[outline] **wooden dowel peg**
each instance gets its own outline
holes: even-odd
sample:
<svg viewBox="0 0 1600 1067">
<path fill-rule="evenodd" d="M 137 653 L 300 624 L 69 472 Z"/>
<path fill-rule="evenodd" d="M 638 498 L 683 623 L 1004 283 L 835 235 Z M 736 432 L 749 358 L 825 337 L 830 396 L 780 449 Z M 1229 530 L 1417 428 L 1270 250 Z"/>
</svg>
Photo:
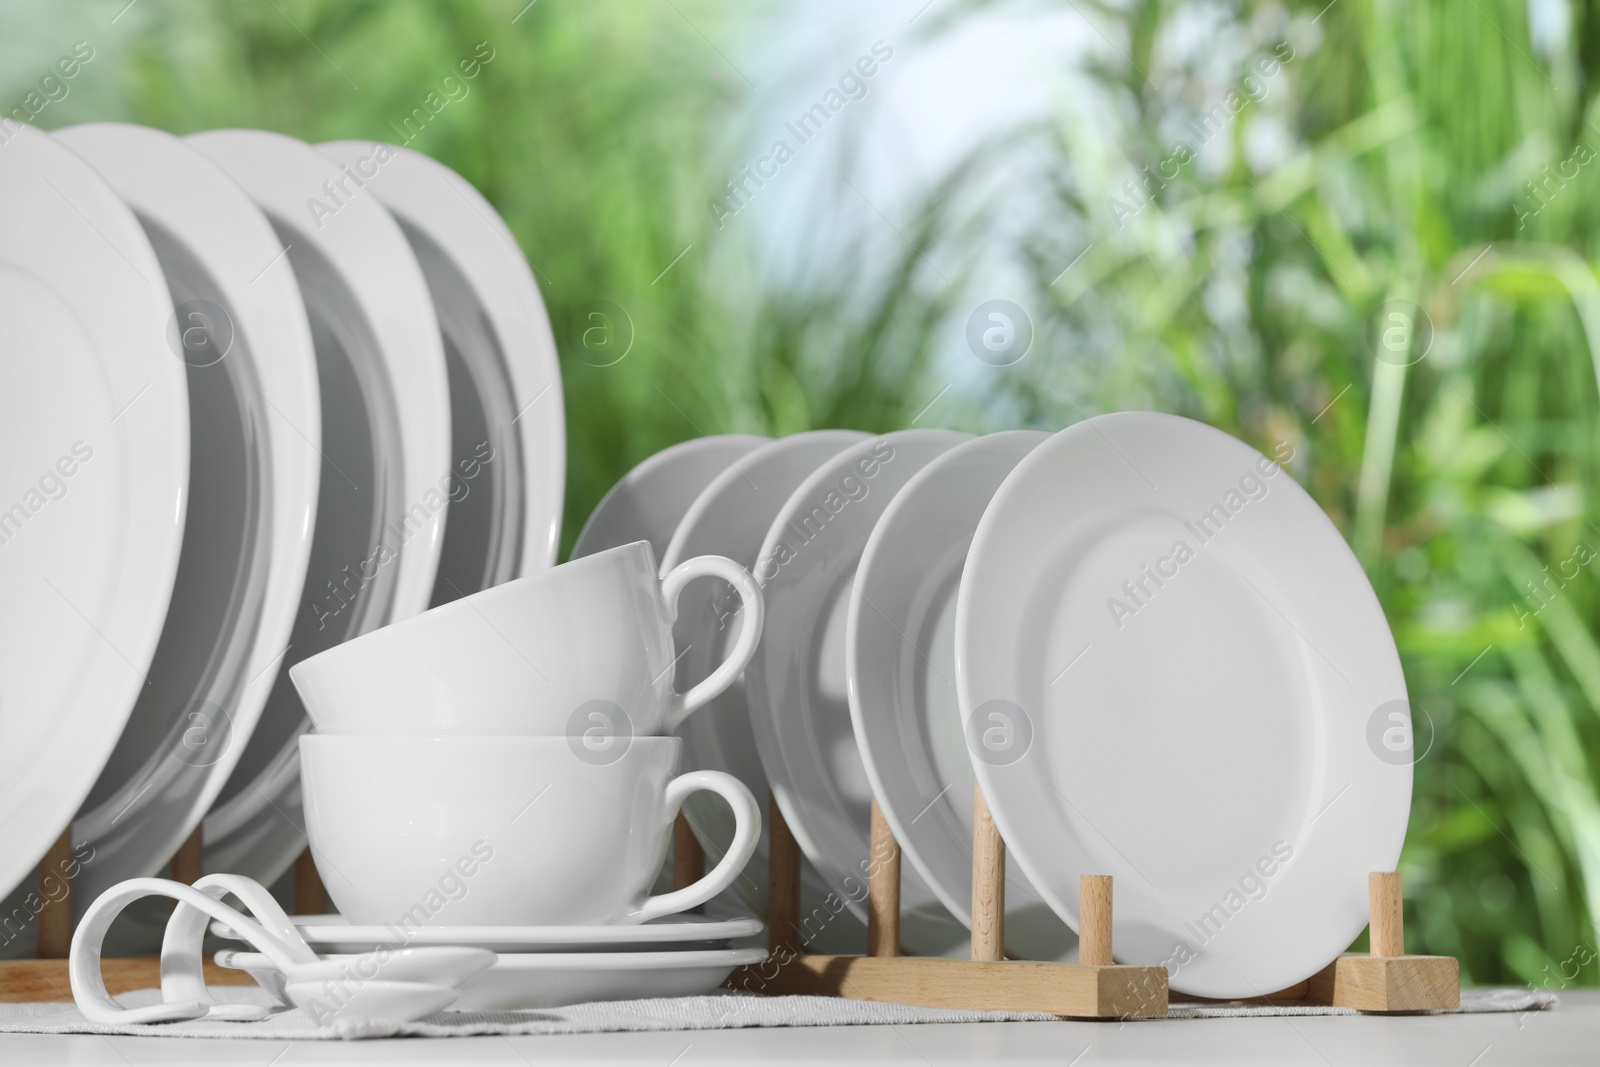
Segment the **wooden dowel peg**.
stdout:
<svg viewBox="0 0 1600 1067">
<path fill-rule="evenodd" d="M 309 846 L 297 858 L 294 864 L 292 890 L 293 911 L 298 915 L 322 915 L 326 909 L 325 889 L 316 866 Z"/>
<path fill-rule="evenodd" d="M 39 866 L 37 880 L 38 898 L 42 903 L 37 918 L 37 955 L 42 959 L 64 959 L 69 957 L 73 930 L 73 886 L 70 874 L 75 868 L 70 826 L 49 849 Z"/>
<path fill-rule="evenodd" d="M 875 797 L 871 800 L 867 955 L 875 957 L 891 957 L 899 955 L 901 867 L 901 851 L 892 831 Z"/>
<path fill-rule="evenodd" d="M 686 815 L 680 810 L 675 818 L 673 834 L 673 861 L 672 880 L 674 890 L 685 888 L 699 880 L 705 874 L 705 851 L 690 825 Z M 704 909 L 698 906 L 690 912 L 698 912 Z"/>
<path fill-rule="evenodd" d="M 769 885 L 768 932 L 769 950 L 775 952 L 784 947 L 798 952 L 801 947 L 799 933 L 800 897 L 800 852 L 798 844 L 788 826 L 775 795 L 769 802 Z"/>
<path fill-rule="evenodd" d="M 203 876 L 203 824 L 196 826 L 194 830 L 175 852 L 170 863 L 170 872 L 172 880 L 191 885 Z"/>
<path fill-rule="evenodd" d="M 1079 960 L 1082 965 L 1109 966 L 1113 964 L 1112 932 L 1113 908 L 1112 877 L 1103 875 L 1082 875 L 1080 879 L 1079 936 L 1080 941 Z"/>
<path fill-rule="evenodd" d="M 1401 877 L 1398 872 L 1370 872 L 1369 877 L 1369 896 L 1370 954 L 1376 957 L 1396 957 L 1405 955 L 1402 888 Z"/>
<path fill-rule="evenodd" d="M 170 876 L 174 881 L 191 885 L 203 876 L 203 823 L 198 825 L 173 854 L 169 867 Z M 171 902 L 171 909 L 175 911 L 179 902 L 175 900 Z"/>
<path fill-rule="evenodd" d="M 980 787 L 975 785 L 972 885 L 972 960 L 997 962 L 1004 958 L 1005 889 L 1005 845 L 993 820 Z"/>
<path fill-rule="evenodd" d="M 1454 1009 L 1460 1006 L 1459 961 L 1449 956 L 1408 955 L 1405 951 L 1401 876 L 1396 872 L 1369 872 L 1369 954 L 1345 954 L 1309 979 L 1306 1002 L 1378 1012 L 1407 1012 Z"/>
</svg>

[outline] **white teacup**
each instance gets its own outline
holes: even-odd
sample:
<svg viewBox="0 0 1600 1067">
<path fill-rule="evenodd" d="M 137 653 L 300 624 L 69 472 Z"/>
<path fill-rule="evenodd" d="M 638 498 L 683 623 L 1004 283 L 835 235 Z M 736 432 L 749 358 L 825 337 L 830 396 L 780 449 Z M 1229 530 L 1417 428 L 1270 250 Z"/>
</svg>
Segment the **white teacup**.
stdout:
<svg viewBox="0 0 1600 1067">
<path fill-rule="evenodd" d="M 596 730 L 621 736 L 668 734 L 689 714 L 729 687 L 753 656 L 762 626 L 762 598 L 757 584 L 739 564 L 718 555 L 689 559 L 660 580 L 650 543 L 641 541 L 575 560 L 544 572 L 496 586 L 346 642 L 299 663 L 289 672 L 314 724 L 321 733 L 448 736 L 465 735 L 581 735 Z M 677 597 L 691 581 L 709 574 L 734 584 L 744 612 L 739 638 L 718 668 L 684 695 L 672 690 L 673 622 Z"/>
<path fill-rule="evenodd" d="M 738 876 L 754 850 L 760 827 L 760 807 L 744 784 L 723 772 L 695 771 L 675 776 L 682 742 L 669 736 L 621 739 L 600 755 L 564 737 L 392 737 L 312 734 L 299 739 L 306 826 L 318 872 L 341 913 L 355 924 L 392 926 L 400 936 L 421 926 L 474 926 L 632 924 L 690 909 L 726 889 Z M 685 797 L 701 789 L 718 793 L 733 807 L 737 827 L 732 845 L 713 870 L 689 887 L 653 897 L 647 895 L 663 859 L 674 818 Z"/>
</svg>

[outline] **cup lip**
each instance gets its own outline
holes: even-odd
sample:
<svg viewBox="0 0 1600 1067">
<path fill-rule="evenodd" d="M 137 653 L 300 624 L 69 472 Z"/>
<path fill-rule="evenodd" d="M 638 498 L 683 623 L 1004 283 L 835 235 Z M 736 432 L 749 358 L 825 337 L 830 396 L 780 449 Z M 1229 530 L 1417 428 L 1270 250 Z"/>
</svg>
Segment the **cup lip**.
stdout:
<svg viewBox="0 0 1600 1067">
<path fill-rule="evenodd" d="M 520 747 L 568 750 L 570 738 L 566 735 L 512 735 L 498 734 L 476 735 L 424 735 L 333 733 L 310 731 L 301 735 L 297 741 L 301 750 L 344 746 L 371 747 L 374 743 L 407 747 L 420 746 L 494 748 Z M 663 747 L 683 747 L 682 739 L 673 735 L 643 735 L 630 737 L 628 746 Z"/>
<path fill-rule="evenodd" d="M 355 654 L 352 649 L 365 650 L 403 639 L 416 631 L 429 629 L 441 621 L 476 612 L 484 605 L 521 596 L 527 592 L 589 570 L 613 566 L 624 557 L 643 555 L 648 573 L 659 579 L 659 570 L 651 543 L 644 539 L 576 558 L 533 574 L 522 576 L 476 592 L 346 640 L 293 665 L 287 671 L 297 686 L 310 675 L 325 670 L 337 670 L 345 658 Z"/>
</svg>

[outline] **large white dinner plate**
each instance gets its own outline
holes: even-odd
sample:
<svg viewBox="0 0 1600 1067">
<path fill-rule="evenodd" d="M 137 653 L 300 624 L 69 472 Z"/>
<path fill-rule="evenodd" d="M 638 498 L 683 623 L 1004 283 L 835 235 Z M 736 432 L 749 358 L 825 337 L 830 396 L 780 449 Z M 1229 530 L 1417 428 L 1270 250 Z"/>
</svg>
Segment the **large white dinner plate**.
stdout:
<svg viewBox="0 0 1600 1067">
<path fill-rule="evenodd" d="M 1050 435 L 1036 431 L 1015 431 L 971 439 L 937 457 L 907 482 L 878 520 L 858 565 L 847 618 L 846 657 L 851 724 L 869 783 L 903 853 L 951 914 L 970 926 L 975 782 L 964 738 L 954 684 L 954 624 L 957 590 L 971 538 L 992 496 L 1017 463 Z M 1076 959 L 1076 937 L 1033 889 L 1013 860 L 1007 863 L 1005 934 L 1009 957 L 1068 961 Z"/>
<path fill-rule="evenodd" d="M 768 955 L 763 948 L 647 952 L 501 954 L 491 968 L 461 984 L 458 999 L 448 1010 L 488 1012 L 550 1008 L 592 1002 L 706 995 L 719 987 L 734 968 L 761 962 Z M 219 952 L 218 962 L 231 968 L 266 971 L 277 969 L 263 953 Z M 735 999 L 729 1005 L 730 1018 L 739 1008 Z M 323 960 L 339 960 L 339 955 L 322 955 Z"/>
<path fill-rule="evenodd" d="M 863 441 L 822 462 L 789 497 L 774 519 L 750 573 L 761 583 L 767 607 L 761 642 L 747 670 L 745 685 L 751 722 L 761 762 L 786 823 L 832 893 L 859 917 L 864 917 L 866 888 L 873 865 L 869 842 L 870 789 L 853 734 L 847 696 L 845 644 L 846 616 L 858 561 L 877 520 L 905 482 L 935 458 L 969 438 L 966 434 L 942 430 L 905 430 Z M 902 868 L 901 940 L 907 949 L 920 955 L 965 954 L 971 944 L 966 928 L 942 906 L 914 868 Z M 824 915 L 806 919 L 798 936 L 808 942 L 830 922 Z"/>
<path fill-rule="evenodd" d="M 502 953 L 622 951 L 677 951 L 710 947 L 707 943 L 759 936 L 764 925 L 754 917 L 720 920 L 678 914 L 667 919 L 634 925 L 545 926 L 424 926 L 416 927 L 352 925 L 339 915 L 293 916 L 293 923 L 306 942 L 321 952 L 363 952 L 385 947 L 437 945 L 474 947 Z M 225 924 L 215 923 L 211 930 L 223 938 L 237 937 Z"/>
<path fill-rule="evenodd" d="M 770 442 L 766 437 L 739 434 L 695 438 L 668 447 L 637 464 L 607 492 L 591 514 L 577 538 L 571 556 L 575 559 L 639 540 L 648 540 L 658 559 L 662 556 L 679 522 L 701 491 L 719 474 L 731 467 L 737 459 Z"/>
<path fill-rule="evenodd" d="M 774 518 L 797 487 L 822 463 L 868 436 L 857 431 L 823 430 L 792 435 L 767 444 L 735 460 L 702 491 L 679 522 L 660 560 L 663 574 L 692 556 L 722 554 L 751 569 Z M 676 731 L 684 742 L 683 767 L 724 771 L 740 779 L 760 799 L 770 792 L 750 724 L 743 677 L 686 721 Z M 709 675 L 735 644 L 742 622 L 731 584 L 709 578 L 692 581 L 680 596 L 674 627 L 674 645 L 682 650 L 676 679 L 680 688 L 691 687 Z M 708 913 L 767 914 L 768 833 L 765 824 L 756 851 L 733 886 L 705 906 Z M 690 796 L 683 808 L 711 863 L 724 854 L 734 839 L 734 822 L 726 804 Z M 861 927 L 852 917 L 831 922 L 812 950 L 848 952 L 858 949 Z M 802 911 L 808 915 L 825 902 L 827 888 L 809 862 L 802 863 Z"/>
<path fill-rule="evenodd" d="M 315 358 L 300 292 L 288 270 L 259 273 L 280 248 L 269 224 L 236 184 L 210 162 L 170 134 L 138 126 L 107 123 L 68 128 L 53 135 L 90 163 L 134 210 L 155 249 L 177 309 L 170 337 L 188 368 L 191 440 L 190 503 L 171 608 L 143 691 L 115 750 L 74 825 L 74 840 L 95 850 L 74 888 L 79 912 L 108 887 L 126 878 L 154 874 L 203 817 L 238 759 L 272 688 L 305 578 L 318 485 L 320 417 Z"/>
<path fill-rule="evenodd" d="M 1242 442 L 1197 422 L 1155 413 L 1101 416 L 1062 431 L 1023 460 L 996 493 L 976 532 L 961 580 L 956 621 L 956 685 L 975 772 L 1006 843 L 1036 890 L 1075 927 L 1080 874 L 1113 875 L 1116 955 L 1128 963 L 1165 964 L 1177 991 L 1225 998 L 1269 993 L 1303 980 L 1345 950 L 1368 921 L 1367 872 L 1394 869 L 1405 834 L 1412 766 L 1382 744 L 1390 713 L 1409 714 L 1398 656 L 1382 611 L 1360 567 L 1335 527 L 1289 474 Z"/>
<path fill-rule="evenodd" d="M 204 826 L 206 869 L 246 875 L 270 885 L 304 848 L 296 739 L 306 726 L 303 708 L 288 678 L 287 667 L 338 642 L 427 609 L 434 583 L 451 487 L 449 390 L 440 332 L 424 277 L 405 237 L 389 212 L 334 163 L 303 142 L 269 132 L 234 130 L 191 135 L 186 142 L 225 170 L 265 213 L 284 251 L 258 268 L 263 275 L 292 264 L 310 322 L 321 387 L 323 464 L 311 558 L 278 679 L 255 731 Z"/>
<path fill-rule="evenodd" d="M 189 431 L 184 364 L 165 342 L 173 308 L 159 262 L 135 215 L 90 165 L 48 135 L 8 120 L 0 125 L 0 605 L 0 887 L 9 890 L 27 877 L 68 824 L 103 768 L 145 683 L 172 593 L 184 529 L 189 465 Z M 42 898 L 28 893 L 24 927 L 37 915 Z M 93 864 L 92 852 L 80 848 L 73 868 Z M 55 887 L 70 870 L 44 872 Z M 8 923 L 5 946 L 18 939 Z"/>
<path fill-rule="evenodd" d="M 397 219 L 415 254 L 434 300 L 449 370 L 454 467 L 450 511 L 432 602 L 436 605 L 519 576 L 547 569 L 555 560 L 562 516 L 566 453 L 564 409 L 557 352 L 546 310 L 529 263 L 498 213 L 471 184 L 445 165 L 405 147 L 343 140 L 319 145 L 318 150 L 358 178 Z"/>
</svg>

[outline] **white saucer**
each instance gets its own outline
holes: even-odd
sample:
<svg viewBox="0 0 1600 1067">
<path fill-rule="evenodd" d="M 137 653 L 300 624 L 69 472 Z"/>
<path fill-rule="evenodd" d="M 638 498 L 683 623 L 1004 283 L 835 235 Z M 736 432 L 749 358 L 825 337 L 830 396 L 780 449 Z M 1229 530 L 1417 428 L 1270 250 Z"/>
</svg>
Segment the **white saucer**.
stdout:
<svg viewBox="0 0 1600 1067">
<path fill-rule="evenodd" d="M 1174 990 L 1222 999 L 1268 993 L 1300 982 L 1344 951 L 1368 922 L 1368 872 L 1394 870 L 1407 825 L 1412 777 L 1409 755 L 1384 745 L 1391 714 L 1408 713 L 1404 680 L 1390 630 L 1365 575 L 1336 528 L 1289 474 L 1242 442 L 1198 422 L 1149 412 L 1101 416 L 1063 431 L 1025 457 L 996 493 L 976 532 L 962 577 L 956 617 L 956 684 L 973 766 L 1005 842 L 1037 891 L 1075 927 L 1080 874 L 1114 876 L 1117 957 L 1128 963 L 1167 965 Z"/>
<path fill-rule="evenodd" d="M 765 928 L 760 920 L 749 918 L 717 920 L 685 915 L 638 925 L 580 926 L 426 926 L 416 927 L 352 925 L 339 915 L 293 916 L 292 921 L 305 941 L 320 951 L 358 953 L 382 947 L 441 945 L 483 948 L 502 953 L 590 952 L 595 951 L 621 952 L 675 949 L 678 945 L 699 948 L 736 939 L 759 936 Z M 211 932 L 230 939 L 236 936 L 225 924 L 213 923 Z"/>
<path fill-rule="evenodd" d="M 769 530 L 751 573 L 762 583 L 767 612 L 762 641 L 745 674 L 750 719 L 764 769 L 788 826 L 831 890 L 860 917 L 865 918 L 866 881 L 872 866 L 868 836 L 870 788 L 854 738 L 846 692 L 845 623 L 856 566 L 874 525 L 897 492 L 927 463 L 970 437 L 950 430 L 904 430 L 864 441 L 824 461 L 785 502 Z M 901 939 L 907 949 L 921 955 L 966 955 L 970 948 L 969 931 L 944 908 L 913 867 L 903 867 Z M 809 941 L 821 918 L 802 929 L 798 936 Z"/>
<path fill-rule="evenodd" d="M 0 771 L 0 895 L 27 878 L 26 897 L 3 911 L 27 928 L 43 903 L 33 881 L 36 864 L 69 824 L 106 762 L 145 683 L 172 595 L 186 516 L 190 450 L 185 364 L 165 343 L 173 307 L 160 263 L 134 213 L 90 165 L 53 137 L 8 120 L 0 131 L 0 489 Z M 45 871 L 45 897 L 94 859 L 87 843 L 59 870 Z M 8 927 L 4 942 L 17 947 L 16 931 Z"/>
<path fill-rule="evenodd" d="M 517 954 L 501 955 L 491 968 L 460 985 L 458 1001 L 447 1010 L 488 1012 L 552 1008 L 590 1002 L 690 996 L 709 993 L 718 988 L 734 968 L 759 963 L 768 958 L 764 948 L 649 952 Z M 217 961 L 231 968 L 269 971 L 275 969 L 267 957 L 257 953 L 227 952 Z M 322 955 L 325 961 L 339 958 Z"/>
<path fill-rule="evenodd" d="M 846 650 L 852 727 L 872 790 L 906 857 L 953 915 L 970 926 L 974 779 L 954 686 L 954 623 L 957 589 L 971 538 L 992 495 L 1017 463 L 1050 435 L 1039 431 L 1014 431 L 972 439 L 938 456 L 906 484 L 877 522 L 857 569 L 847 624 Z M 1076 961 L 1076 937 L 1033 889 L 1013 860 L 1007 866 L 1005 931 L 1009 957 Z"/>
</svg>

